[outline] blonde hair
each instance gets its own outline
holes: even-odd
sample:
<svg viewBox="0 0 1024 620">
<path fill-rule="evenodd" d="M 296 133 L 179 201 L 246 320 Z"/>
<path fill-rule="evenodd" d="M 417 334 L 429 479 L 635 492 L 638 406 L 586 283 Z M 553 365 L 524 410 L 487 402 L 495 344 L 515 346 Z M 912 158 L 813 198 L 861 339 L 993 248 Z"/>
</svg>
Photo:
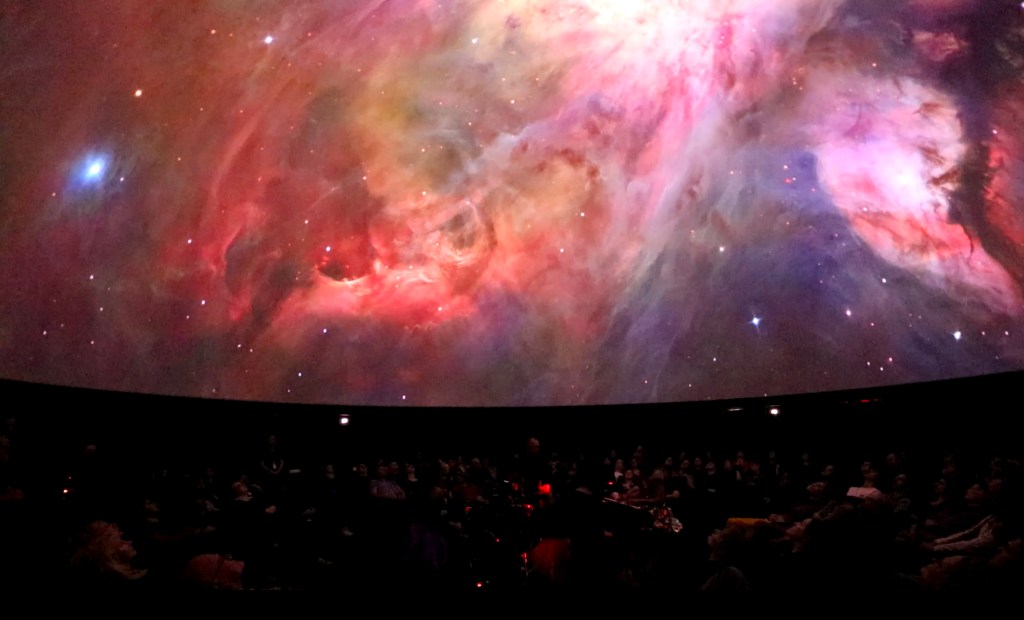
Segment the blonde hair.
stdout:
<svg viewBox="0 0 1024 620">
<path fill-rule="evenodd" d="M 122 533 L 118 525 L 102 521 L 93 521 L 87 525 L 82 534 L 80 545 L 71 558 L 70 564 L 73 569 L 91 571 L 102 578 L 114 580 L 133 580 L 141 578 L 146 574 L 146 570 L 133 567 L 131 561 L 134 554 L 128 555 L 124 551 L 125 542 L 121 537 Z"/>
</svg>

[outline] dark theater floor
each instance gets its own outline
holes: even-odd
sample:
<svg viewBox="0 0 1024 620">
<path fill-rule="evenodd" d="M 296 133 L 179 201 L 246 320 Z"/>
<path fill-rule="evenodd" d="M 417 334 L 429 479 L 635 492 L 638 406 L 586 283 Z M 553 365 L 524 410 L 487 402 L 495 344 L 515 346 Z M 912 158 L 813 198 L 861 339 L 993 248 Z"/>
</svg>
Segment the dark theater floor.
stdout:
<svg viewBox="0 0 1024 620">
<path fill-rule="evenodd" d="M 352 591 L 386 584 L 431 589 L 677 591 L 684 594 L 782 592 L 810 587 L 838 592 L 869 588 L 881 593 L 999 592 L 1020 578 L 1019 465 L 1021 445 L 1004 398 L 1023 378 L 1019 373 L 912 386 L 755 400 L 669 405 L 515 409 L 417 409 L 304 406 L 135 395 L 6 382 L 9 401 L 4 444 L 5 579 L 10 583 L 166 591 L 208 588 Z"/>
</svg>

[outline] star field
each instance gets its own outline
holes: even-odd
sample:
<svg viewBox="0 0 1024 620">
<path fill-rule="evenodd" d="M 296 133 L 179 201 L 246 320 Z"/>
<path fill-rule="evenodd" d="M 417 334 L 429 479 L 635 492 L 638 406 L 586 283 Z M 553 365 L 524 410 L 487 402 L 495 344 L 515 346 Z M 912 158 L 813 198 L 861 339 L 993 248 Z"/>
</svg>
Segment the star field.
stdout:
<svg viewBox="0 0 1024 620">
<path fill-rule="evenodd" d="M 1024 369 L 1024 6 L 1000 0 L 671 0 L 435 0 L 135 2 L 0 3 L 0 377 L 108 389 L 237 399 L 400 406 L 562 405 L 697 400 L 823 391 L 968 376 Z"/>
</svg>

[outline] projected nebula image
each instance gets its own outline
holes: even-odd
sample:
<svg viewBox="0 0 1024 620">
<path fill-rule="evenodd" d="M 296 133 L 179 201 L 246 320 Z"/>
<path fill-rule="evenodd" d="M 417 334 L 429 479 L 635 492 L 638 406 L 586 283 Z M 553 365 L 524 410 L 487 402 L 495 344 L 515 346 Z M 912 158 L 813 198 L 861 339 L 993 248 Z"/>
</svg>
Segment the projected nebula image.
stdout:
<svg viewBox="0 0 1024 620">
<path fill-rule="evenodd" d="M 0 376 L 17 380 L 211 398 L 398 406 L 554 405 L 683 401 L 810 392 L 944 379 L 1022 369 L 1024 359 L 1024 6 L 999 0 L 200 0 L 170 1 L 0 1 Z"/>
</svg>

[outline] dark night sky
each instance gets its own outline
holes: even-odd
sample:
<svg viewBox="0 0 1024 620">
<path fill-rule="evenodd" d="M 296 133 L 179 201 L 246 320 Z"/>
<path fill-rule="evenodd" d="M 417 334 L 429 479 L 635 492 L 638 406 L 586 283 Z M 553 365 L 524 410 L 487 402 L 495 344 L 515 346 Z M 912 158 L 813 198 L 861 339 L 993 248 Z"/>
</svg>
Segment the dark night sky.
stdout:
<svg viewBox="0 0 1024 620">
<path fill-rule="evenodd" d="M 979 375 L 1024 369 L 1024 7 L 999 0 L 648 0 L 625 3 L 615 0 L 113 1 L 0 2 L 0 377 L 108 389 L 247 400 L 409 406 L 557 405 L 700 400 L 823 391 Z"/>
</svg>

